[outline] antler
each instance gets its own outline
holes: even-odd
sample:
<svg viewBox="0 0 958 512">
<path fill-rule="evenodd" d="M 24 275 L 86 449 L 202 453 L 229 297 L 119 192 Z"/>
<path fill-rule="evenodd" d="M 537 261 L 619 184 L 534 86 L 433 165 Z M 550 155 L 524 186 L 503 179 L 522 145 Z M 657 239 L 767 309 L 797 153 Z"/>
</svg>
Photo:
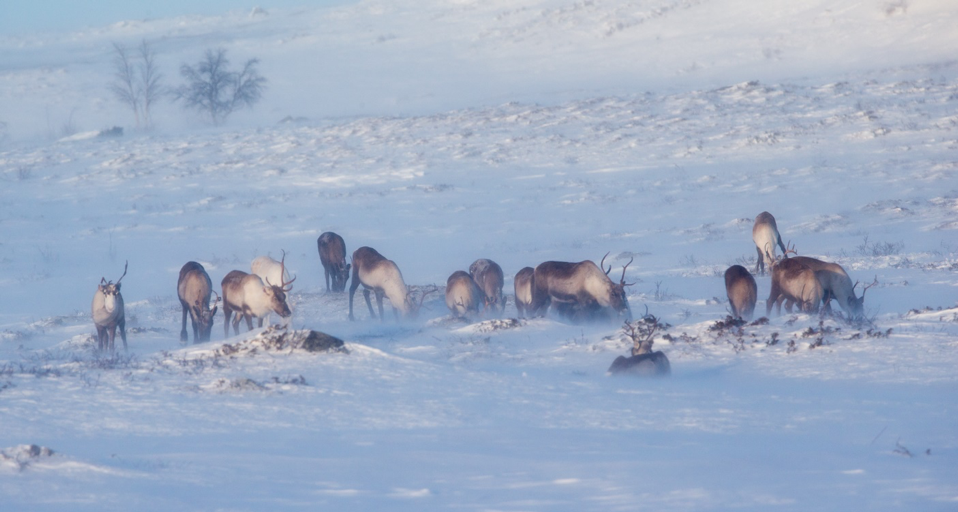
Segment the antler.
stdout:
<svg viewBox="0 0 958 512">
<path fill-rule="evenodd" d="M 290 292 L 292 289 L 291 285 L 296 278 L 295 275 L 289 282 L 285 281 L 285 277 L 286 273 L 285 268 L 285 257 L 286 255 L 285 250 L 282 250 L 283 255 L 281 261 L 281 283 L 280 287 L 282 288 L 284 292 Z"/>
<path fill-rule="evenodd" d="M 784 253 L 783 254 L 783 258 L 787 258 L 788 253 L 789 254 L 796 254 L 797 256 L 797 251 L 794 245 L 789 241 L 786 245 L 786 249 Z"/>
<path fill-rule="evenodd" d="M 634 261 L 634 256 L 632 256 L 629 261 L 623 268 L 622 277 L 621 275 L 620 283 L 623 287 L 627 286 L 630 284 L 626 284 L 624 279 L 627 267 Z M 630 283 L 633 284 L 635 283 Z"/>
<path fill-rule="evenodd" d="M 604 270 L 604 262 L 605 258 L 609 255 L 611 251 L 609 251 L 603 257 L 600 263 L 600 268 L 601 270 L 602 268 L 607 276 L 610 272 L 612 267 L 610 266 L 608 270 Z"/>
<path fill-rule="evenodd" d="M 124 271 L 123 273 L 117 281 L 116 284 L 118 285 L 124 276 L 126 275 L 128 266 L 128 262 L 127 260 L 124 267 Z"/>
<path fill-rule="evenodd" d="M 215 307 L 221 300 L 221 298 L 218 293 L 213 290 L 212 292 L 216 297 L 215 302 L 214 300 L 213 307 Z"/>
<path fill-rule="evenodd" d="M 865 292 L 870 288 L 879 284 L 877 280 L 877 275 L 876 275 L 872 283 L 864 287 L 862 292 L 861 299 L 863 300 L 864 298 Z"/>
</svg>

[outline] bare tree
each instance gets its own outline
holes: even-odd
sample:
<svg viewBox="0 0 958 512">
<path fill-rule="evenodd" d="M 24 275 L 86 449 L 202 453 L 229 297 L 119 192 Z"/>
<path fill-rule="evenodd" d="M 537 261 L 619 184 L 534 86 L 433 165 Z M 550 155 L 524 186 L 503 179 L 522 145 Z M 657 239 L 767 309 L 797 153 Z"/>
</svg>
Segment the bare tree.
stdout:
<svg viewBox="0 0 958 512">
<path fill-rule="evenodd" d="M 152 108 L 165 91 L 161 83 L 162 77 L 158 70 L 156 63 L 155 52 L 149 43 L 143 39 L 138 49 L 139 62 L 135 62 L 128 50 L 114 42 L 114 82 L 110 85 L 110 89 L 116 98 L 126 105 L 133 111 L 137 128 L 152 128 Z"/>
<path fill-rule="evenodd" d="M 229 71 L 229 61 L 226 57 L 226 50 L 221 48 L 216 50 L 207 49 L 203 59 L 195 67 L 183 64 L 180 71 L 182 76 L 187 80 L 187 84 L 176 89 L 174 97 L 184 101 L 184 106 L 208 115 L 214 124 L 220 124 L 235 110 L 244 106 L 252 107 L 262 96 L 266 81 L 255 69 L 259 59 L 249 59 L 240 73 Z"/>
<path fill-rule="evenodd" d="M 116 43 L 113 43 L 114 51 L 114 82 L 110 85 L 110 89 L 119 101 L 127 105 L 133 112 L 135 117 L 136 127 L 140 128 L 140 114 L 141 92 L 136 80 L 135 68 L 126 49 Z"/>
<path fill-rule="evenodd" d="M 142 109 L 144 125 L 148 128 L 152 128 L 152 107 L 159 99 L 163 95 L 165 88 L 161 85 L 162 75 L 157 68 L 155 58 L 155 51 L 144 39 L 140 45 L 139 50 L 141 61 L 140 70 L 140 84 L 142 95 Z"/>
</svg>

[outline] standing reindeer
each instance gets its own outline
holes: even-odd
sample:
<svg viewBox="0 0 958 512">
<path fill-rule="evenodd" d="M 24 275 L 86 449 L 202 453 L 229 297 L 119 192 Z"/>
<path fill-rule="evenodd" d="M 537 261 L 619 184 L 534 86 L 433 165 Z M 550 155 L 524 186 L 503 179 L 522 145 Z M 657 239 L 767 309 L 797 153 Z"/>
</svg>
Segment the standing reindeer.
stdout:
<svg viewBox="0 0 958 512">
<path fill-rule="evenodd" d="M 398 322 L 400 313 L 403 319 L 411 319 L 416 317 L 427 294 L 435 290 L 430 290 L 422 293 L 419 303 L 413 301 L 397 265 L 392 261 L 385 258 L 373 248 L 363 246 L 357 249 L 352 256 L 352 275 L 349 294 L 349 320 L 355 320 L 353 307 L 354 295 L 359 286 L 363 285 L 363 294 L 372 318 L 376 318 L 370 299 L 370 291 L 374 292 L 376 296 L 380 318 L 384 323 L 383 304 L 383 298 L 387 297 L 392 305 L 395 316 Z"/>
<path fill-rule="evenodd" d="M 230 318 L 234 312 L 236 315 L 232 323 L 235 336 L 239 334 L 238 327 L 240 321 L 245 317 L 248 326 L 248 330 L 252 330 L 252 318 L 257 317 L 259 327 L 263 326 L 263 320 L 270 312 L 274 312 L 283 318 L 290 318 L 291 312 L 287 303 L 287 293 L 293 289 L 291 285 L 295 278 L 287 281 L 283 278 L 286 274 L 285 269 L 284 258 L 279 272 L 280 284 L 274 285 L 268 276 L 265 284 L 257 274 L 250 274 L 237 270 L 232 271 L 225 276 L 221 283 L 222 291 L 224 322 L 224 337 L 229 337 Z"/>
<path fill-rule="evenodd" d="M 487 259 L 478 259 L 469 266 L 469 274 L 483 292 L 483 309 L 484 313 L 488 313 L 491 309 L 498 317 L 504 312 L 505 306 L 505 300 L 502 293 L 504 279 L 501 267 L 494 261 Z"/>
<path fill-rule="evenodd" d="M 849 276 L 839 264 L 822 261 L 814 258 L 802 256 L 796 256 L 791 259 L 806 265 L 814 271 L 824 291 L 823 304 L 828 309 L 830 300 L 834 298 L 845 313 L 851 318 L 861 318 L 864 314 L 863 302 L 865 293 L 867 289 L 877 284 L 877 279 L 871 284 L 863 288 L 862 297 L 856 297 L 854 290 L 858 283 L 853 284 Z"/>
<path fill-rule="evenodd" d="M 740 318 L 747 321 L 751 320 L 757 300 L 757 286 L 754 277 L 750 274 L 746 268 L 740 265 L 733 265 L 727 269 L 724 275 L 727 295 L 730 304 L 731 312 L 733 318 Z"/>
<path fill-rule="evenodd" d="M 263 281 L 269 285 L 277 283 L 291 283 L 290 274 L 288 270 L 285 266 L 285 259 L 286 253 L 283 249 L 281 261 L 277 261 L 269 256 L 261 256 L 254 259 L 251 263 L 251 273 L 260 277 Z M 260 327 L 262 324 L 262 319 L 260 319 Z M 289 289 L 284 291 L 288 293 Z M 269 315 L 267 314 L 267 320 Z"/>
<path fill-rule="evenodd" d="M 344 292 L 351 265 L 346 262 L 346 252 L 344 240 L 341 236 L 333 232 L 324 232 L 317 240 L 318 250 L 321 262 L 324 268 L 327 292 L 331 291 L 338 292 Z M 329 285 L 332 278 L 332 286 Z"/>
<path fill-rule="evenodd" d="M 631 321 L 631 313 L 624 287 L 632 285 L 624 281 L 625 271 L 633 260 L 624 266 L 620 283 L 616 284 L 608 277 L 611 267 L 604 271 L 589 260 L 576 263 L 551 261 L 542 263 L 535 268 L 532 281 L 532 302 L 531 309 L 534 316 L 542 316 L 552 302 L 564 304 L 558 307 L 559 311 L 586 313 L 586 317 L 600 317 L 610 310 L 617 316 Z M 599 262 L 602 266 L 607 255 Z"/>
<path fill-rule="evenodd" d="M 481 288 L 468 273 L 461 271 L 455 271 L 447 280 L 445 296 L 446 305 L 455 317 L 469 320 L 473 320 L 479 317 L 479 310 L 480 304 L 484 302 L 485 296 Z"/>
<path fill-rule="evenodd" d="M 787 252 L 785 246 L 782 242 L 775 219 L 769 212 L 763 210 L 755 219 L 752 232 L 753 240 L 756 246 L 757 254 L 756 273 L 764 274 L 766 265 L 770 272 L 773 263 L 776 257 L 776 245 L 780 247 L 787 259 Z"/>
<path fill-rule="evenodd" d="M 815 313 L 819 310 L 824 294 L 823 288 L 814 271 L 809 266 L 794 259 L 785 259 L 788 253 L 795 253 L 794 249 L 787 249 L 781 259 L 772 258 L 773 264 L 771 268 L 771 289 L 767 304 L 766 316 L 770 315 L 772 304 L 776 305 L 777 314 L 781 314 L 781 303 L 786 300 L 786 310 L 791 313 L 793 304 L 797 303 L 801 312 Z"/>
<path fill-rule="evenodd" d="M 188 341 L 187 326 L 187 313 L 189 312 L 192 322 L 194 344 L 209 341 L 218 303 L 220 299 L 218 295 L 215 302 L 210 308 L 210 298 L 213 293 L 211 279 L 202 265 L 191 260 L 183 266 L 179 274 L 177 287 L 178 297 L 182 307 L 182 326 L 180 338 L 182 342 Z"/>
<path fill-rule="evenodd" d="M 120 290 L 120 282 L 127 272 L 128 262 L 125 262 L 124 271 L 116 283 L 107 280 L 103 276 L 92 301 L 92 317 L 97 330 L 98 344 L 98 350 L 103 351 L 108 349 L 111 353 L 115 348 L 115 337 L 117 328 L 119 328 L 124 350 L 127 350 L 127 344 L 125 328 L 125 319 L 124 302 Z"/>
<path fill-rule="evenodd" d="M 517 310 L 517 314 L 520 318 L 526 315 L 530 314 L 532 302 L 532 281 L 534 270 L 532 267 L 524 267 L 514 276 L 514 284 L 515 302 Z"/>
</svg>

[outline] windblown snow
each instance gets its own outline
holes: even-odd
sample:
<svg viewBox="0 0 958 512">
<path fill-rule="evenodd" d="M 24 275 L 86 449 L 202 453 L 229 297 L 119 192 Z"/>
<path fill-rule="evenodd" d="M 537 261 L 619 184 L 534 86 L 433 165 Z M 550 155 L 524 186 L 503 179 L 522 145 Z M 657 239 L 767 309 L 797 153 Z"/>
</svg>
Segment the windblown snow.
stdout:
<svg viewBox="0 0 958 512">
<path fill-rule="evenodd" d="M 365 1 L 337 8 L 239 11 L 216 16 L 126 21 L 72 32 L 0 38 L 0 494 L 3 510 L 867 510 L 953 510 L 958 502 L 958 92 L 958 10 L 945 0 L 803 2 L 567 0 L 463 1 Z M 158 106 L 155 131 L 139 133 L 109 91 L 112 43 L 136 44 L 144 38 L 156 47 L 168 84 L 178 83 L 178 65 L 197 60 L 206 47 L 224 47 L 236 63 L 257 56 L 270 86 L 262 103 L 214 128 L 174 103 Z M 836 316 L 771 311 L 767 322 L 728 327 L 723 272 L 734 263 L 754 270 L 753 218 L 767 209 L 798 253 L 840 263 L 867 290 L 865 323 Z M 326 230 L 343 235 L 348 252 L 369 245 L 396 263 L 413 291 L 436 285 L 480 257 L 497 261 L 506 273 L 507 317 L 470 323 L 451 319 L 441 294 L 429 295 L 415 321 L 373 320 L 360 291 L 350 323 L 348 294 L 327 293 L 315 239 Z M 625 279 L 633 316 L 654 315 L 662 324 L 653 341 L 671 362 L 671 378 L 647 379 L 606 374 L 612 360 L 633 348 L 620 323 L 573 324 L 557 317 L 516 319 L 511 279 L 521 268 L 547 261 L 599 261 L 607 252 L 613 280 Z M 225 338 L 219 313 L 210 343 L 181 345 L 177 275 L 186 261 L 200 261 L 215 283 L 261 254 L 279 258 L 283 250 L 294 282 L 289 331 L 269 326 Z M 117 279 L 129 261 L 123 285 L 130 350 L 98 355 L 89 307 L 97 282 Z M 311 329 L 343 339 L 342 349 L 311 352 L 301 344 Z M 757 316 L 764 316 L 770 277 L 759 275 Z M 125 127 L 125 136 L 101 137 L 114 125 Z"/>
</svg>

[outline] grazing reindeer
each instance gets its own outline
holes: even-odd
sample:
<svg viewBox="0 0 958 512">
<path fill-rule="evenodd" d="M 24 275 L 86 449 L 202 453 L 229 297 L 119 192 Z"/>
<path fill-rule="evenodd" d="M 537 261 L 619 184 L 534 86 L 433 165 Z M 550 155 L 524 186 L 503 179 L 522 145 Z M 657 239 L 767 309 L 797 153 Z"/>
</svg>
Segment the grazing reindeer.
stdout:
<svg viewBox="0 0 958 512">
<path fill-rule="evenodd" d="M 343 238 L 334 232 L 324 232 L 317 240 L 318 250 L 321 262 L 324 268 L 327 292 L 331 291 L 338 292 L 344 292 L 351 265 L 346 262 L 346 253 L 345 244 Z M 329 284 L 332 277 L 332 288 Z"/>
<path fill-rule="evenodd" d="M 850 318 L 861 318 L 864 314 L 863 305 L 865 290 L 877 284 L 877 280 L 864 288 L 861 297 L 856 297 L 854 290 L 858 283 L 853 284 L 850 278 L 845 271 L 839 264 L 822 261 L 811 257 L 797 256 L 791 258 L 804 264 L 813 269 L 824 291 L 823 304 L 828 309 L 830 301 L 833 297 Z"/>
<path fill-rule="evenodd" d="M 280 285 L 274 285 L 268 277 L 265 284 L 258 275 L 235 270 L 227 274 L 221 282 L 224 320 L 224 336 L 229 337 L 230 318 L 233 313 L 237 313 L 232 323 L 235 336 L 239 334 L 238 327 L 240 321 L 245 317 L 248 326 L 248 330 L 252 330 L 252 318 L 257 317 L 259 327 L 263 326 L 263 320 L 270 312 L 274 312 L 283 318 L 290 318 L 291 312 L 287 303 L 287 293 L 291 291 L 291 285 L 295 278 L 287 282 L 283 277 L 286 273 L 283 259 L 280 270 Z"/>
<path fill-rule="evenodd" d="M 359 286 L 363 286 L 363 294 L 372 318 L 376 318 L 370 299 L 370 291 L 375 292 L 381 321 L 385 321 L 383 313 L 383 297 L 388 297 L 398 322 L 400 311 L 403 319 L 411 319 L 416 317 L 427 294 L 437 290 L 433 289 L 422 293 L 418 304 L 411 299 L 411 293 L 407 289 L 400 271 L 394 262 L 385 258 L 373 248 L 363 246 L 357 249 L 352 256 L 352 280 L 349 293 L 349 320 L 355 320 L 353 312 L 353 302 L 355 293 Z"/>
<path fill-rule="evenodd" d="M 210 297 L 213 292 L 211 279 L 202 265 L 193 261 L 189 261 L 180 270 L 177 287 L 178 297 L 182 307 L 182 326 L 180 338 L 182 342 L 188 341 L 187 328 L 187 312 L 189 312 L 192 322 L 194 344 L 209 341 L 218 303 L 220 299 L 218 295 L 215 302 L 210 308 Z"/>
<path fill-rule="evenodd" d="M 505 307 L 505 300 L 502 293 L 504 279 L 501 267 L 493 261 L 488 259 L 478 259 L 469 266 L 469 274 L 483 292 L 483 307 L 484 313 L 487 313 L 490 309 L 498 315 L 503 314 Z"/>
<path fill-rule="evenodd" d="M 124 350 L 127 350 L 127 344 L 125 328 L 125 319 L 124 302 L 120 290 L 120 282 L 127 272 L 128 262 L 126 262 L 123 273 L 116 283 L 107 280 L 103 276 L 92 301 L 92 316 L 97 330 L 98 348 L 101 351 L 105 350 L 114 351 L 116 330 L 119 328 Z"/>
<path fill-rule="evenodd" d="M 776 257 L 776 245 L 780 247 L 787 259 L 787 252 L 778 231 L 775 219 L 770 213 L 764 211 L 756 217 L 752 232 L 754 242 L 756 246 L 757 254 L 756 273 L 764 274 L 766 265 L 770 272 Z"/>
<path fill-rule="evenodd" d="M 483 291 L 470 275 L 463 271 L 455 271 L 447 280 L 445 296 L 446 304 L 452 313 L 454 317 L 472 320 L 478 317 L 480 304 L 484 302 L 485 296 Z"/>
<path fill-rule="evenodd" d="M 515 275 L 514 280 L 515 304 L 516 302 L 517 313 L 520 318 L 531 312 L 532 298 L 532 281 L 534 270 L 532 267 L 524 267 Z"/>
<path fill-rule="evenodd" d="M 633 260 L 624 266 L 620 283 L 616 284 L 608 277 L 611 267 L 604 271 L 588 260 L 577 263 L 550 261 L 542 263 L 535 268 L 532 281 L 532 310 L 534 315 L 543 315 L 553 301 L 560 303 L 572 303 L 572 308 L 559 306 L 560 311 L 580 311 L 595 313 L 611 310 L 618 316 L 625 316 L 626 320 L 631 320 L 631 313 L 624 288 L 631 285 L 624 282 L 625 271 Z M 604 265 L 604 256 L 600 265 Z"/>
<path fill-rule="evenodd" d="M 733 265 L 727 269 L 724 275 L 727 294 L 731 309 L 732 317 L 739 318 L 748 321 L 752 318 L 757 299 L 757 288 L 756 281 L 746 268 L 740 265 Z"/>
<path fill-rule="evenodd" d="M 774 263 L 771 267 L 771 290 L 767 303 L 766 316 L 770 315 L 773 302 L 776 306 L 777 314 L 781 313 L 781 302 L 786 300 L 786 310 L 791 313 L 793 304 L 798 302 L 800 311 L 814 313 L 818 311 L 824 295 L 823 287 L 812 268 L 794 259 L 785 259 L 788 253 L 795 253 L 794 249 L 787 249 L 782 259 L 771 259 Z"/>
</svg>

